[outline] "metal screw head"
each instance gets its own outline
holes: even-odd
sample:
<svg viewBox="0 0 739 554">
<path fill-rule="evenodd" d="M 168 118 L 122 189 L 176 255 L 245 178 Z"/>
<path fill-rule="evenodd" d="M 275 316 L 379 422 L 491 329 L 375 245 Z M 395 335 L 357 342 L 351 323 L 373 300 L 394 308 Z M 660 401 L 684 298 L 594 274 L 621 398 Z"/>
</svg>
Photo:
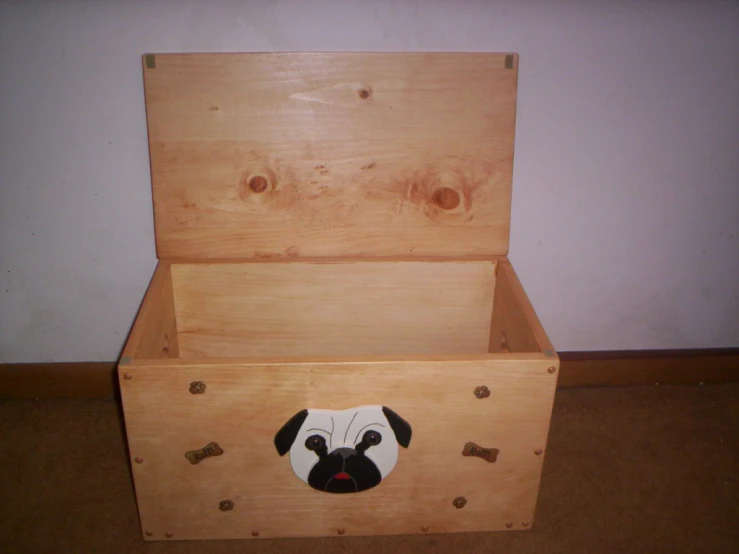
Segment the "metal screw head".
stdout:
<svg viewBox="0 0 739 554">
<path fill-rule="evenodd" d="M 512 522 L 508 522 L 504 524 L 507 529 L 511 529 L 513 527 L 513 523 Z"/>
<path fill-rule="evenodd" d="M 135 463 L 140 464 L 144 462 L 143 458 L 139 457 L 137 457 L 134 459 Z"/>
<path fill-rule="evenodd" d="M 145 533 L 145 535 L 150 537 L 153 536 L 153 532 L 149 530 L 148 529 Z"/>
<path fill-rule="evenodd" d="M 259 535 L 259 531 L 252 531 L 251 534 L 254 537 L 258 537 Z"/>
<path fill-rule="evenodd" d="M 171 538 L 173 537 L 173 533 L 169 532 L 166 532 L 165 535 L 166 538 Z"/>
<path fill-rule="evenodd" d="M 556 372 L 556 368 L 555 366 L 551 366 L 547 368 L 548 373 L 553 374 Z"/>
<path fill-rule="evenodd" d="M 344 535 L 345 533 L 345 529 L 341 528 L 340 528 L 336 530 L 339 535 Z"/>
<path fill-rule="evenodd" d="M 429 531 L 429 526 L 425 525 L 421 527 L 421 529 L 424 533 Z"/>
<path fill-rule="evenodd" d="M 202 394 L 204 393 L 206 389 L 206 385 L 204 382 L 200 381 L 195 381 L 190 384 L 189 391 L 192 394 Z"/>
<path fill-rule="evenodd" d="M 542 449 L 536 449 L 534 452 L 535 455 L 538 456 L 542 455 L 543 452 Z"/>
<path fill-rule="evenodd" d="M 466 505 L 467 501 L 465 497 L 459 496 L 461 497 L 456 497 L 453 501 L 454 508 L 461 509 Z"/>
<path fill-rule="evenodd" d="M 234 506 L 234 505 L 233 501 L 229 500 L 224 500 L 219 502 L 219 509 L 222 511 L 228 511 L 233 510 Z"/>
<path fill-rule="evenodd" d="M 125 380 L 131 380 L 132 378 L 132 374 L 130 373 L 124 373 L 123 377 L 124 377 Z"/>
<path fill-rule="evenodd" d="M 488 398 L 490 395 L 490 390 L 485 386 L 479 386 L 474 389 L 474 392 L 475 396 L 479 399 Z"/>
</svg>

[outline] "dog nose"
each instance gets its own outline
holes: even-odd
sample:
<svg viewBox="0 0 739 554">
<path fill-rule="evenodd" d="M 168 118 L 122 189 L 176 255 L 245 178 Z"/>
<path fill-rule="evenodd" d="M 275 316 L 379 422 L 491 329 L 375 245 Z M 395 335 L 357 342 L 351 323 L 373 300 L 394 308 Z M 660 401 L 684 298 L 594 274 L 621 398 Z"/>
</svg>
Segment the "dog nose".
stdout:
<svg viewBox="0 0 739 554">
<path fill-rule="evenodd" d="M 346 459 L 356 454 L 356 450 L 348 448 L 338 448 L 331 453 L 343 457 L 341 458 Z"/>
</svg>

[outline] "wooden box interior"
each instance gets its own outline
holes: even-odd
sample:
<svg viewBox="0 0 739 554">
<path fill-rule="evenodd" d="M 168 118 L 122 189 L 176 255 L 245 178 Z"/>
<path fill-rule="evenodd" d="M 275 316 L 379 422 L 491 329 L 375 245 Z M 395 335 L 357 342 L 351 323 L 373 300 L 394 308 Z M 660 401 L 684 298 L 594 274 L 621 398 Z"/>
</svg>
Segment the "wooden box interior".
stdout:
<svg viewBox="0 0 739 554">
<path fill-rule="evenodd" d="M 503 258 L 482 260 L 428 261 L 335 261 L 196 263 L 161 263 L 156 272 L 124 355 L 134 359 L 177 358 L 181 359 L 246 357 L 367 356 L 399 355 L 408 356 L 482 354 L 500 352 L 539 352 L 552 349 L 509 262 Z"/>
</svg>

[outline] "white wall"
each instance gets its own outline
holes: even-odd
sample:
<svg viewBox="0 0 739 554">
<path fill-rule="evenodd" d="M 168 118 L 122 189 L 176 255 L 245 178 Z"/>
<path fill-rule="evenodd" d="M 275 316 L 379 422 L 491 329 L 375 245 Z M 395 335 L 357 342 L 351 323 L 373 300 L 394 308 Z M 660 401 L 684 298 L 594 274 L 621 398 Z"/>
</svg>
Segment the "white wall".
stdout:
<svg viewBox="0 0 739 554">
<path fill-rule="evenodd" d="M 25 1 L 0 3 L 0 362 L 112 360 L 117 357 L 155 265 L 140 57 L 145 52 L 327 50 L 514 51 L 520 52 L 519 111 L 516 148 L 511 258 L 558 350 L 739 346 L 739 3 L 712 1 L 415 1 L 230 2 L 176 1 Z"/>
</svg>

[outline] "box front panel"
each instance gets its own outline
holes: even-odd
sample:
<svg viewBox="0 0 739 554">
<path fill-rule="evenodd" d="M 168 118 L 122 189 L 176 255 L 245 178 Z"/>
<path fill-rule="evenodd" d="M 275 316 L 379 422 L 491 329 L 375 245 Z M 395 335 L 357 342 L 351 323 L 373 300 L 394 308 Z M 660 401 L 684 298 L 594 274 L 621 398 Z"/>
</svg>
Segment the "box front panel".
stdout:
<svg viewBox="0 0 739 554">
<path fill-rule="evenodd" d="M 121 366 L 121 388 L 142 528 L 147 539 L 182 539 L 356 535 L 521 529 L 532 525 L 557 373 L 547 370 L 558 362 L 540 355 L 500 355 L 489 359 L 312 363 L 137 365 Z"/>
</svg>

